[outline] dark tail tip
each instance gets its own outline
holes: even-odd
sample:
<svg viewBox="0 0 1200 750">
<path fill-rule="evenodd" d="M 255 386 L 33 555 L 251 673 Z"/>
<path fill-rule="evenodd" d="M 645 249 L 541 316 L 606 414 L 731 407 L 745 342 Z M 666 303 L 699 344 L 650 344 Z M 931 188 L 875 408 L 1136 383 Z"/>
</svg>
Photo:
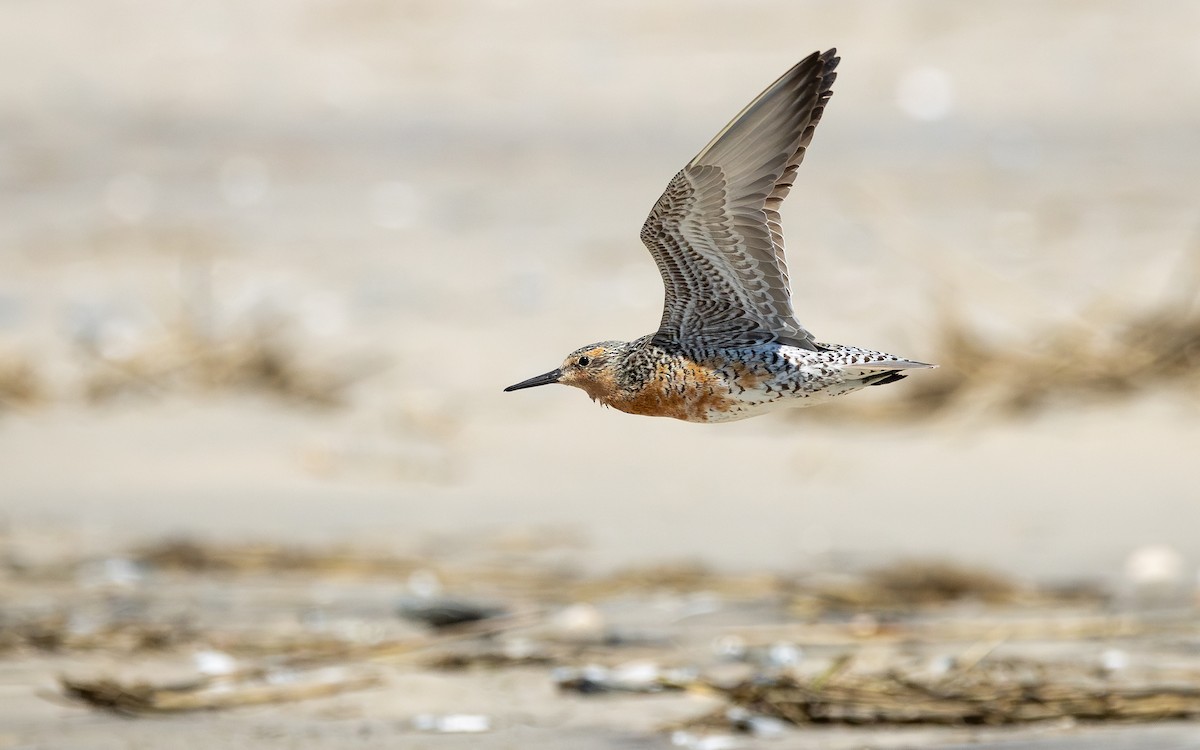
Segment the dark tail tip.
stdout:
<svg viewBox="0 0 1200 750">
<path fill-rule="evenodd" d="M 889 384 L 903 379 L 907 376 L 896 370 L 892 370 L 869 376 L 863 379 L 864 383 L 869 386 L 873 386 Z"/>
</svg>

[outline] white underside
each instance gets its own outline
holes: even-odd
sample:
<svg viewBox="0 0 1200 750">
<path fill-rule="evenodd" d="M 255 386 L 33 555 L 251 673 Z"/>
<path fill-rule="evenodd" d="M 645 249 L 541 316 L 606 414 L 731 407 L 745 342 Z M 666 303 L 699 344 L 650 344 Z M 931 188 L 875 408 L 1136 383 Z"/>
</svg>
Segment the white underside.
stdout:
<svg viewBox="0 0 1200 750">
<path fill-rule="evenodd" d="M 709 410 L 708 423 L 736 421 L 762 415 L 771 412 L 787 409 L 808 407 L 823 404 L 839 396 L 859 390 L 865 387 L 861 382 L 847 382 L 830 386 L 826 389 L 811 393 L 788 394 L 781 398 L 776 394 L 757 393 L 748 391 L 740 396 L 738 406 L 728 411 Z M 756 394 L 761 400 L 755 399 Z"/>
<path fill-rule="evenodd" d="M 738 405 L 727 411 L 709 410 L 707 422 L 727 422 L 750 418 L 781 409 L 815 406 L 867 386 L 861 379 L 884 371 L 929 368 L 928 364 L 902 359 L 883 353 L 844 347 L 825 352 L 817 352 L 784 345 L 777 350 L 794 366 L 756 389 L 748 390 L 737 395 Z M 798 384 L 798 390 L 791 389 Z"/>
</svg>

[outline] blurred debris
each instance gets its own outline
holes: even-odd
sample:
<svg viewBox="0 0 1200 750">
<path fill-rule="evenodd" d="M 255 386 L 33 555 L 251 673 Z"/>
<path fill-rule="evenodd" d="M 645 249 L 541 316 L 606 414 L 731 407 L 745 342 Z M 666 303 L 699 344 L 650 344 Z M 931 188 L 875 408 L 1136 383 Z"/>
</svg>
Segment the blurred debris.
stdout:
<svg viewBox="0 0 1200 750">
<path fill-rule="evenodd" d="M 135 588 L 145 580 L 145 571 L 143 566 L 125 557 L 113 556 L 81 564 L 76 571 L 76 579 L 82 587 L 130 588 Z"/>
<path fill-rule="evenodd" d="M 343 668 L 326 668 L 310 671 L 287 671 L 255 672 L 201 677 L 192 681 L 167 685 L 156 685 L 144 682 L 123 682 L 111 677 L 88 680 L 60 678 L 61 687 L 67 697 L 100 709 L 130 716 L 151 713 L 172 713 L 220 709 L 303 700 L 373 687 L 382 683 L 378 675 L 351 671 Z"/>
<path fill-rule="evenodd" d="M 0 413 L 8 409 L 36 405 L 46 397 L 44 384 L 37 369 L 29 358 L 10 354 L 0 354 Z"/>
<path fill-rule="evenodd" d="M 238 661 L 232 656 L 224 652 L 213 650 L 202 650 L 193 655 L 193 660 L 196 670 L 202 674 L 213 676 L 234 674 L 238 668 Z"/>
<path fill-rule="evenodd" d="M 1183 256 L 1181 267 L 1171 278 L 1178 286 L 1146 310 L 1108 301 L 1083 306 L 1077 319 L 1030 331 L 1018 342 L 1001 343 L 970 323 L 962 311 L 944 306 L 933 327 L 934 339 L 922 357 L 940 368 L 908 379 L 902 387 L 888 390 L 889 397 L 875 401 L 841 400 L 820 412 L 805 410 L 803 419 L 857 417 L 869 421 L 914 421 L 956 412 L 1001 417 L 1025 416 L 1053 406 L 1120 399 L 1159 388 L 1182 388 L 1195 395 L 1200 387 L 1200 256 L 1200 240 Z"/>
<path fill-rule="evenodd" d="M 341 360 L 336 368 L 312 361 L 299 343 L 290 340 L 281 326 L 263 324 L 218 339 L 184 327 L 167 326 L 118 349 L 87 350 L 94 356 L 84 373 L 83 392 L 88 401 L 98 403 L 128 396 L 160 395 L 179 389 L 210 391 L 254 391 L 276 395 L 293 402 L 319 406 L 332 406 L 341 404 L 345 390 L 365 373 L 344 368 Z"/>
<path fill-rule="evenodd" d="M 1103 721 L 1156 721 L 1200 716 L 1200 672 L 1168 671 L 1116 676 L 1085 665 L 1006 659 L 954 666 L 931 669 L 926 665 L 893 665 L 877 672 L 862 672 L 844 666 L 816 676 L 782 675 L 772 679 L 754 678 L 726 691 L 729 700 L 748 714 L 737 713 L 732 721 L 727 710 L 703 721 L 720 724 L 744 722 L 747 715 L 772 717 L 794 724 L 1008 724 L 1064 719 Z"/>
<path fill-rule="evenodd" d="M 1011 602 L 1020 590 L 1011 580 L 991 571 L 969 567 L 941 560 L 906 560 L 871 572 L 867 578 L 867 584 L 875 589 L 881 603 L 891 598 L 900 603 L 913 604 L 929 604 L 962 600 L 970 598 L 990 603 Z"/>
<path fill-rule="evenodd" d="M 51 653 L 65 653 L 85 651 L 103 651 L 115 654 L 163 651 L 194 643 L 198 636 L 195 628 L 185 622 L 168 623 L 133 620 L 115 622 L 91 623 L 62 614 L 16 619 L 0 619 L 0 654 L 13 651 L 26 650 Z"/>
<path fill-rule="evenodd" d="M 445 733 L 480 733 L 490 731 L 492 722 L 488 716 L 475 714 L 446 714 L 442 715 L 426 714 L 420 714 L 412 718 L 412 725 L 415 730 L 424 732 Z"/>
<path fill-rule="evenodd" d="M 1165 654 L 1192 654 L 1200 636 L 1192 608 L 1114 611 L 1122 600 L 1034 589 L 993 574 L 942 562 L 912 561 L 858 575 L 727 575 L 690 566 L 662 566 L 595 578 L 478 558 L 456 565 L 357 549 L 258 544 L 214 544 L 178 539 L 76 560 L 44 563 L 59 576 L 46 577 L 38 566 L 12 567 L 0 581 L 7 607 L 0 614 L 0 651 L 8 658 L 69 660 L 82 652 L 187 662 L 196 678 L 181 684 L 142 683 L 111 676 L 62 680 L 66 695 L 105 710 L 131 714 L 216 709 L 321 696 L 374 684 L 380 666 L 411 670 L 549 670 L 548 679 L 562 692 L 581 694 L 692 692 L 729 699 L 729 708 L 709 718 L 728 736 L 777 737 L 784 722 L 982 723 L 1027 721 L 1054 715 L 1120 720 L 1184 715 L 1200 705 L 1199 671 L 1144 672 Z M 431 713 L 426 731 L 483 731 L 484 722 Z M 1062 665 L 1012 661 L 1009 652 L 1050 647 L 1067 656 Z M 401 613 L 429 627 L 415 630 L 396 619 L 395 596 L 400 585 L 409 591 Z M 699 747 L 724 741 L 683 728 Z M 830 652 L 849 650 L 859 659 L 830 659 Z M 1180 567 L 1144 564 L 1152 572 Z M 995 659 L 1002 646 L 1008 661 Z"/>
<path fill-rule="evenodd" d="M 785 723 L 776 717 L 755 714 L 740 706 L 734 706 L 727 710 L 725 716 L 731 727 L 737 731 L 757 737 L 766 738 L 773 738 L 782 735 L 786 728 Z"/>
<path fill-rule="evenodd" d="M 757 670 L 774 671 L 791 669 L 800 663 L 804 657 L 803 649 L 792 641 L 780 640 L 769 643 L 751 645 L 741 636 L 734 634 L 725 634 L 715 639 L 711 646 L 712 654 L 723 662 L 751 665 Z"/>
<path fill-rule="evenodd" d="M 1152 544 L 1142 546 L 1132 551 L 1127 557 L 1124 565 L 1121 596 L 1124 603 L 1141 607 L 1152 607 L 1177 606 L 1186 602 L 1191 594 L 1185 572 L 1185 560 L 1179 551 L 1166 544 Z"/>
<path fill-rule="evenodd" d="M 680 730 L 671 732 L 670 739 L 672 745 L 687 750 L 735 750 L 743 745 L 742 739 L 729 734 L 701 734 Z"/>
<path fill-rule="evenodd" d="M 348 389 L 384 366 L 382 357 L 346 344 L 347 312 L 341 298 L 329 291 L 315 290 L 266 274 L 233 270 L 209 257 L 211 250 L 180 251 L 174 297 L 164 301 L 156 294 L 121 291 L 81 294 L 61 302 L 58 340 L 38 347 L 44 360 L 0 352 L 0 408 L 81 397 L 86 403 L 99 404 L 119 399 L 157 397 L 173 393 L 230 391 L 267 393 L 297 405 L 332 406 L 343 404 Z M 148 184 L 142 177 L 128 175 L 114 180 L 112 194 L 125 217 L 139 216 Z M 257 188 L 247 163 L 237 162 L 237 200 L 250 199 Z"/>
<path fill-rule="evenodd" d="M 132 556 L 135 562 L 150 569 L 202 574 L 209 573 L 317 573 L 340 576 L 404 576 L 422 567 L 421 562 L 383 554 L 374 554 L 363 550 L 334 548 L 310 549 L 299 546 L 268 543 L 222 544 L 209 543 L 185 538 L 176 538 L 144 546 L 133 551 Z"/>
<path fill-rule="evenodd" d="M 557 663 L 561 658 L 552 653 L 543 645 L 524 639 L 512 639 L 498 645 L 490 641 L 477 644 L 466 644 L 462 647 L 440 653 L 425 662 L 431 668 L 446 671 L 457 671 L 475 668 L 492 669 L 501 669 L 514 667 L 547 666 Z"/>
<path fill-rule="evenodd" d="M 594 664 L 581 667 L 564 667 L 556 669 L 553 674 L 554 683 L 562 691 L 592 694 L 620 692 L 625 693 L 653 693 L 684 690 L 698 679 L 696 671 L 688 668 L 664 669 L 649 661 L 634 661 L 611 668 Z"/>
<path fill-rule="evenodd" d="M 447 597 L 432 596 L 428 597 L 412 597 L 400 602 L 397 607 L 398 614 L 405 619 L 427 625 L 435 629 L 443 629 L 502 616 L 508 613 L 506 608 L 493 604 Z"/>
<path fill-rule="evenodd" d="M 605 640 L 608 633 L 608 625 L 603 613 L 594 604 L 581 602 L 569 605 L 553 613 L 548 622 L 551 633 L 559 639 L 570 642 L 599 642 Z"/>
<path fill-rule="evenodd" d="M 273 543 L 219 543 L 187 538 L 174 538 L 138 547 L 130 553 L 132 563 L 153 570 L 193 573 L 235 573 L 294 572 L 307 574 L 405 576 L 415 598 L 408 603 L 437 594 L 444 587 L 441 577 L 452 577 L 454 581 L 544 592 L 551 588 L 580 603 L 563 608 L 556 624 L 564 630 L 595 630 L 599 613 L 588 609 L 587 601 L 619 594 L 669 591 L 678 593 L 703 592 L 737 594 L 742 600 L 780 593 L 792 585 L 787 578 L 771 574 L 742 575 L 718 574 L 693 565 L 668 565 L 631 569 L 605 576 L 583 578 L 560 571 L 509 565 L 501 567 L 484 565 L 461 571 L 446 565 L 435 572 L 427 562 L 358 548 L 315 548 Z"/>
<path fill-rule="evenodd" d="M 679 562 L 624 569 L 609 575 L 579 582 L 576 588 L 577 596 L 582 599 L 602 598 L 617 593 L 640 592 L 706 593 L 745 599 L 755 598 L 782 593 L 788 586 L 787 579 L 771 574 L 739 574 L 718 573 L 699 563 Z"/>
<path fill-rule="evenodd" d="M 828 611 L 905 611 L 920 607 L 966 601 L 975 601 L 995 605 L 1042 598 L 1068 599 L 1067 594 L 1082 596 L 1073 592 L 1056 592 L 1023 586 L 994 572 L 940 560 L 914 560 L 901 560 L 893 565 L 859 575 L 845 574 L 812 576 L 796 583 L 790 595 L 790 609 L 797 614 Z"/>
</svg>

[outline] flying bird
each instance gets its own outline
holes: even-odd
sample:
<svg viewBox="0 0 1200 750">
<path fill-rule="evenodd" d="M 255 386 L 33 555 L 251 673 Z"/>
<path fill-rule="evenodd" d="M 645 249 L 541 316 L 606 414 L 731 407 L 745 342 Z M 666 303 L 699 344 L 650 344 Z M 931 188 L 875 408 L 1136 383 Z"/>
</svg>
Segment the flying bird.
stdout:
<svg viewBox="0 0 1200 750">
<path fill-rule="evenodd" d="M 809 406 L 871 385 L 883 385 L 903 379 L 908 370 L 935 367 L 922 362 L 848 345 L 820 343 L 795 317 L 789 286 L 779 208 L 788 193 L 830 96 L 840 58 L 833 49 L 806 57 L 761 93 L 671 180 L 641 228 L 641 238 L 657 264 L 665 286 L 664 309 L 658 330 L 633 341 L 600 341 L 572 351 L 557 369 L 505 388 L 509 391 L 556 383 L 582 388 L 593 400 L 630 414 L 670 417 L 691 422 L 725 422 L 756 416 L 778 408 Z"/>
</svg>

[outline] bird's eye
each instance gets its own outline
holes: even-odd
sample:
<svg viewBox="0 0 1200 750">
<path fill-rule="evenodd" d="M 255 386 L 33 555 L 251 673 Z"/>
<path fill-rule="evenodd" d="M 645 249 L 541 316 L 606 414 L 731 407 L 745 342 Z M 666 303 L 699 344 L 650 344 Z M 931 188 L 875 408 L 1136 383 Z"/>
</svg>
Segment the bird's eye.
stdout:
<svg viewBox="0 0 1200 750">
<path fill-rule="evenodd" d="M 586 356 L 582 356 L 577 360 L 577 364 L 582 367 L 587 367 L 590 363 L 590 358 Z"/>
</svg>

